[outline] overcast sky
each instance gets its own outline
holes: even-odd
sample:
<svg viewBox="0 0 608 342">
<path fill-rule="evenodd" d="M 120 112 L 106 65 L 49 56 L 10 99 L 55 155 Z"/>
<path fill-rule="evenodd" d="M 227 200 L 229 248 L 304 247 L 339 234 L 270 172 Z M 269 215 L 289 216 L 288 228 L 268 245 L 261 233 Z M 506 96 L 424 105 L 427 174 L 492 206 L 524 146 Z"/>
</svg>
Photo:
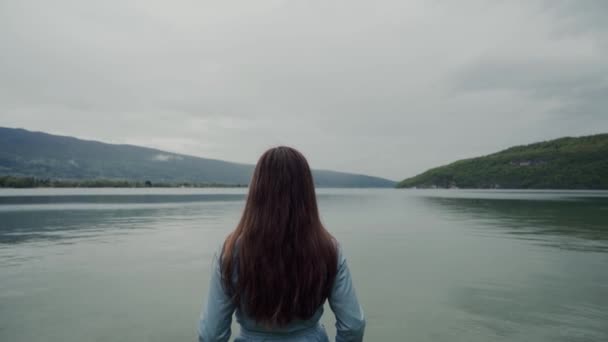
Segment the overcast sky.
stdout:
<svg viewBox="0 0 608 342">
<path fill-rule="evenodd" d="M 0 126 L 18 127 L 116 143 L 138 144 L 191 155 L 253 163 L 266 148 L 279 144 L 291 145 L 304 152 L 313 167 L 370 174 L 398 180 L 457 159 L 491 153 L 509 146 L 564 136 L 608 132 L 608 0 L 441 1 L 437 0 L 395 1 L 264 1 L 141 0 L 67 1 L 0 0 Z"/>
</svg>

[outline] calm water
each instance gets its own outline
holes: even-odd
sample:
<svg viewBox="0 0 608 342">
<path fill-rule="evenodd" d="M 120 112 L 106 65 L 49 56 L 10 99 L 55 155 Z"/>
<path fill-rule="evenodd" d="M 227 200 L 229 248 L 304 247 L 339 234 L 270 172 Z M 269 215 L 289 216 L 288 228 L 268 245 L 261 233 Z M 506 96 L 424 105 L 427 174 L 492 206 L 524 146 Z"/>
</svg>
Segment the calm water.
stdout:
<svg viewBox="0 0 608 342">
<path fill-rule="evenodd" d="M 419 191 L 411 190 L 343 190 L 321 189 L 318 194 L 321 213 L 327 228 L 343 243 L 368 320 L 367 341 L 608 341 L 608 192 Z M 135 190 L 0 190 L 0 341 L 194 341 L 198 314 L 207 287 L 210 259 L 227 233 L 235 226 L 244 203 L 244 189 L 198 190 L 155 189 Z M 333 316 L 326 310 L 325 325 L 333 327 Z"/>
</svg>

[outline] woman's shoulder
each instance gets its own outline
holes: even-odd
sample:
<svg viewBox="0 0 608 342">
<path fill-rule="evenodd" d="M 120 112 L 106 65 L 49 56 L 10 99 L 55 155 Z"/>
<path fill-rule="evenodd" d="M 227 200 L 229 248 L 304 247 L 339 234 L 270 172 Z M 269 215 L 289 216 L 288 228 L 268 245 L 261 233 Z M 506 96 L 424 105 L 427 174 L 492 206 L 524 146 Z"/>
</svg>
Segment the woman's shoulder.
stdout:
<svg viewBox="0 0 608 342">
<path fill-rule="evenodd" d="M 335 239 L 334 238 L 334 242 L 336 249 L 336 253 L 337 257 L 338 267 L 339 268 L 346 262 L 346 258 L 342 245 Z"/>
</svg>

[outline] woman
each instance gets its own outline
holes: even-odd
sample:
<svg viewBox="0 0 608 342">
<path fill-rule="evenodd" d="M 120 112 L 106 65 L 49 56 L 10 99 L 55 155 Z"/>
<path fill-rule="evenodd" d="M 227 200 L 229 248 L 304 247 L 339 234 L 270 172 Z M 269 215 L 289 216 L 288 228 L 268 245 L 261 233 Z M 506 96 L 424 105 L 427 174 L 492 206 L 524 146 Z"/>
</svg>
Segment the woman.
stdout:
<svg viewBox="0 0 608 342">
<path fill-rule="evenodd" d="M 199 325 L 199 341 L 226 341 L 230 338 L 232 315 L 236 310 L 236 319 L 241 328 L 240 335 L 234 341 L 329 341 L 324 328 L 319 322 L 323 312 L 323 304 L 327 298 L 336 318 L 336 341 L 362 341 L 365 324 L 364 315 L 356 297 L 346 260 L 335 240 L 323 226 L 319 217 L 312 174 L 304 156 L 293 148 L 280 146 L 266 151 L 259 159 L 252 178 L 244 211 L 240 221 L 236 228 L 226 239 L 219 255 L 214 257 L 209 291 Z"/>
</svg>

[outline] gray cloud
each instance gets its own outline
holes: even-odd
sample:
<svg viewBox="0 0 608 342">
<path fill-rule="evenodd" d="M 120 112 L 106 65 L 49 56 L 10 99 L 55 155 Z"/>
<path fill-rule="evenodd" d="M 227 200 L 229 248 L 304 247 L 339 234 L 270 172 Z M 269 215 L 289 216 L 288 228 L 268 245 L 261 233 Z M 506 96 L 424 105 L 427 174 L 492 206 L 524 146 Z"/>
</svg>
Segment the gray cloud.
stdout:
<svg viewBox="0 0 608 342">
<path fill-rule="evenodd" d="M 4 47 L 0 59 L 0 125 L 35 129 L 119 143 L 133 143 L 202 156 L 252 163 L 266 147 L 284 143 L 301 148 L 315 167 L 365 173 L 399 179 L 455 159 L 489 153 L 508 146 L 567 135 L 578 135 L 608 131 L 607 107 L 608 73 L 608 26 L 604 19 L 608 14 L 605 1 L 379 1 L 171 1 L 110 0 L 101 2 L 59 0 L 51 2 L 27 0 L 0 2 L 0 41 Z"/>
</svg>

